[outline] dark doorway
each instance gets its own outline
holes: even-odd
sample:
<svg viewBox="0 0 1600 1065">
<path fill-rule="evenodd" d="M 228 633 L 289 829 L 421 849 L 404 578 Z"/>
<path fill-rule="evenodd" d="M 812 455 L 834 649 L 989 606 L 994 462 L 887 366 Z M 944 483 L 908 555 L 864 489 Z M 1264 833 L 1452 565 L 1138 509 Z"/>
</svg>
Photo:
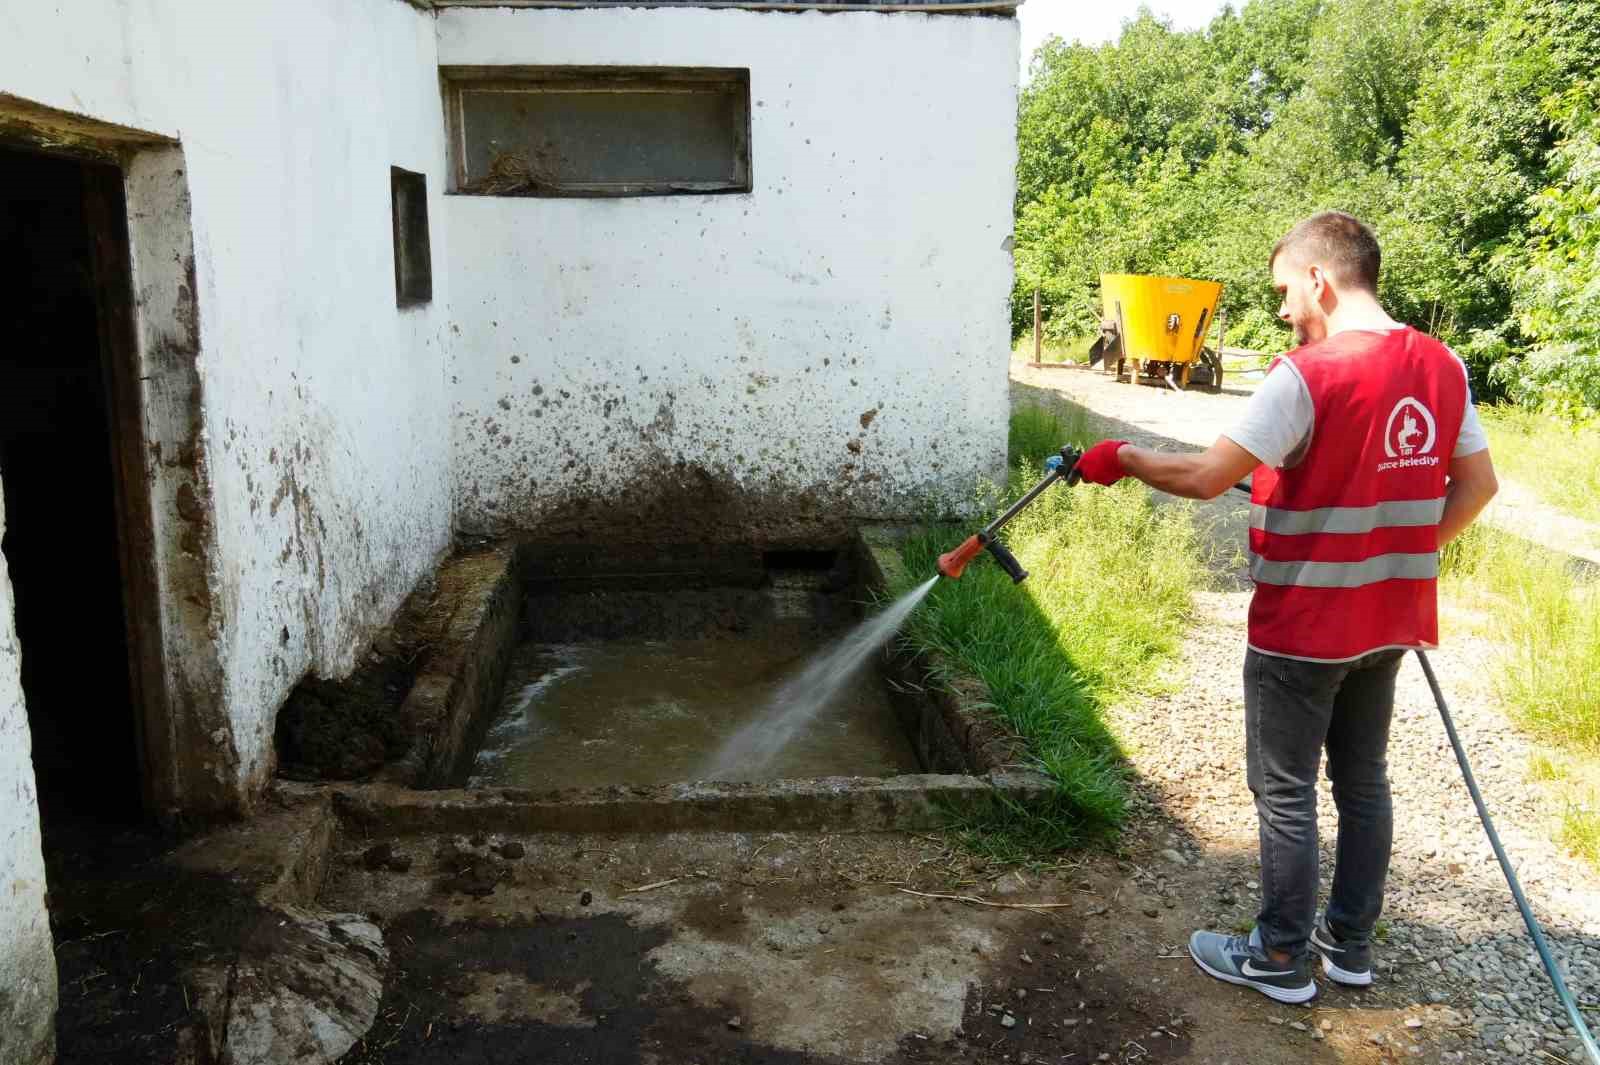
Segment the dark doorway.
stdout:
<svg viewBox="0 0 1600 1065">
<path fill-rule="evenodd" d="M 137 709 L 130 688 L 129 645 L 119 540 L 120 489 L 111 391 L 112 368 L 102 351 L 124 323 L 114 321 L 105 293 L 127 292 L 126 211 L 122 204 L 120 172 L 113 166 L 0 147 L 0 320 L 7 330 L 0 346 L 0 475 L 5 497 L 4 553 L 14 588 L 22 673 L 47 851 L 53 832 L 91 824 L 105 828 L 137 822 L 143 814 Z M 112 297 L 111 307 L 126 307 L 126 297 Z"/>
</svg>

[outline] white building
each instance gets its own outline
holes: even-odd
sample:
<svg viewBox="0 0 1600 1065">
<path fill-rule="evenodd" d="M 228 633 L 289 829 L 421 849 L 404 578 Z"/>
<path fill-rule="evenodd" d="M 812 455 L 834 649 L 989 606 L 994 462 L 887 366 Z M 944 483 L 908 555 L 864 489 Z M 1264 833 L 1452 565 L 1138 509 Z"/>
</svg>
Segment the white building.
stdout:
<svg viewBox="0 0 1600 1065">
<path fill-rule="evenodd" d="M 0 1061 L 49 1060 L 55 987 L 38 814 L 56 788 L 93 816 L 143 807 L 150 815 L 245 813 L 272 774 L 274 713 L 303 675 L 341 676 L 459 533 L 806 541 L 854 520 L 909 515 L 931 498 L 959 502 L 1004 460 L 1017 57 L 1016 0 L 635 6 L 475 0 L 68 0 L 0 9 L 0 231 L 8 265 L 0 316 L 13 326 L 0 354 L 0 480 L 5 486 L 0 610 Z"/>
</svg>

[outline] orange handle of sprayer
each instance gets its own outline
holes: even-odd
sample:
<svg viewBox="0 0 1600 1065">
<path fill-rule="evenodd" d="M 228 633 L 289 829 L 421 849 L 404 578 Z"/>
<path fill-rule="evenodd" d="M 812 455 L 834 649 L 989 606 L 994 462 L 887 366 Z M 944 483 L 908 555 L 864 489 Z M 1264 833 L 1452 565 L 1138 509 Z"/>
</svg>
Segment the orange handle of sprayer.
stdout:
<svg viewBox="0 0 1600 1065">
<path fill-rule="evenodd" d="M 952 579 L 959 578 L 968 564 L 983 551 L 985 545 L 978 535 L 973 535 L 951 551 L 939 556 L 937 567 L 942 576 Z"/>
</svg>

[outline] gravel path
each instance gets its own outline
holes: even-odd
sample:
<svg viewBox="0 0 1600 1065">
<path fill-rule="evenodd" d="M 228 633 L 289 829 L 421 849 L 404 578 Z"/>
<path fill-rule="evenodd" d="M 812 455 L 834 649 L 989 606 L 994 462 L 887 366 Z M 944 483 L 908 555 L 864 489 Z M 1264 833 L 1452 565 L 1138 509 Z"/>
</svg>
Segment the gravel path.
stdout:
<svg viewBox="0 0 1600 1065">
<path fill-rule="evenodd" d="M 1372 1034 L 1370 1060 L 1430 1060 L 1456 1062 L 1580 1061 L 1580 1049 L 1544 976 L 1461 780 L 1420 667 L 1411 659 L 1402 670 L 1390 747 L 1390 771 L 1396 809 L 1396 836 L 1377 986 L 1360 994 L 1334 990 L 1319 1000 L 1355 1010 L 1396 1010 L 1421 1024 L 1428 1038 Z M 1247 594 L 1237 569 L 1223 574 L 1222 589 L 1199 595 L 1195 620 L 1168 693 L 1119 710 L 1113 722 L 1127 745 L 1156 834 L 1166 831 L 1200 896 L 1185 900 L 1201 922 L 1225 929 L 1248 926 L 1258 901 L 1255 812 L 1244 780 L 1242 680 Z M 1465 631 L 1469 619 L 1446 608 L 1444 646 L 1431 655 L 1484 794 L 1536 911 L 1580 1001 L 1600 1000 L 1600 879 L 1551 841 L 1551 818 L 1528 774 L 1537 746 L 1510 728 L 1493 692 L 1493 645 Z M 1090 408 L 1118 435 L 1143 443 L 1206 443 L 1231 419 L 1244 398 L 1115 384 L 1097 374 L 1067 370 L 1035 371 L 1013 362 L 1013 401 L 1037 402 L 1069 397 Z M 1242 529 L 1242 498 L 1199 509 L 1217 548 L 1217 566 L 1226 567 L 1225 539 Z M 1336 813 L 1324 787 L 1320 812 L 1327 873 Z"/>
</svg>

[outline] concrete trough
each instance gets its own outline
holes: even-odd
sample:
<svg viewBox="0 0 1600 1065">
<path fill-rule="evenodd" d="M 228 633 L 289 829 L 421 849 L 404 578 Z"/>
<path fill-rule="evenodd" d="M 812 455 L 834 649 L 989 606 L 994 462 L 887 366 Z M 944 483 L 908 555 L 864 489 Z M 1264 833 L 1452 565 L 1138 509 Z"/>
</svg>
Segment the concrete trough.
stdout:
<svg viewBox="0 0 1600 1065">
<path fill-rule="evenodd" d="M 868 599 L 899 582 L 899 529 L 870 525 L 833 544 L 775 549 L 744 545 L 634 546 L 619 550 L 527 543 L 479 548 L 445 564 L 438 581 L 452 591 L 441 631 L 400 709 L 411 738 L 407 754 L 367 781 L 332 787 L 338 818 L 368 834 L 430 832 L 615 832 L 807 830 L 868 831 L 933 828 L 952 810 L 998 799 L 1026 802 L 1050 791 L 1049 778 L 1029 768 L 1021 743 L 983 711 L 989 692 L 976 679 L 937 680 L 959 675 L 934 658 L 891 641 L 867 668 L 871 712 L 903 749 L 870 774 L 841 775 L 825 750 L 805 765 L 818 771 L 748 780 L 702 780 L 689 765 L 640 774 L 659 760 L 664 738 L 654 735 L 610 766 L 561 779 L 560 770 L 582 753 L 581 745 L 531 764 L 557 767 L 556 780 L 532 772 L 523 780 L 486 777 L 480 752 L 506 714 L 508 685 L 519 685 L 519 657 L 534 643 L 604 647 L 609 640 L 656 640 L 687 636 L 724 640 L 736 660 L 751 632 L 799 618 L 780 638 L 831 639 L 860 617 Z M 845 756 L 854 753 L 854 743 L 834 743 Z"/>
</svg>

